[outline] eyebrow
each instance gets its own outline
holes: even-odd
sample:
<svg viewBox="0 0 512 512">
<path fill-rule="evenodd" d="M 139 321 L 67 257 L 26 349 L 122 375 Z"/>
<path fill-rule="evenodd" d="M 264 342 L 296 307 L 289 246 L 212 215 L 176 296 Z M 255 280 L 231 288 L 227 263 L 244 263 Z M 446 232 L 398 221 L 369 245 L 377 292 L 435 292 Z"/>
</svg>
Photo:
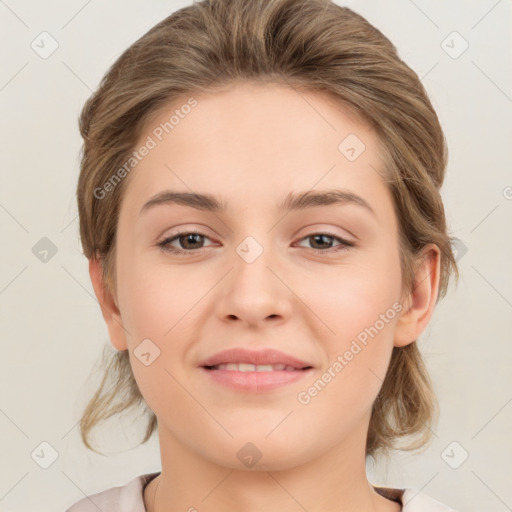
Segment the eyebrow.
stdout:
<svg viewBox="0 0 512 512">
<path fill-rule="evenodd" d="M 277 206 L 278 210 L 287 212 L 303 210 L 308 208 L 333 205 L 355 204 L 362 207 L 375 216 L 375 212 L 365 199 L 350 191 L 346 190 L 327 190 L 323 191 L 309 191 L 297 193 L 290 192 L 282 203 Z M 165 190 L 157 194 L 148 200 L 142 207 L 139 216 L 145 212 L 159 205 L 176 204 L 214 213 L 221 213 L 227 211 L 227 203 L 221 201 L 211 194 L 207 194 L 187 192 L 178 192 L 169 190 Z"/>
</svg>

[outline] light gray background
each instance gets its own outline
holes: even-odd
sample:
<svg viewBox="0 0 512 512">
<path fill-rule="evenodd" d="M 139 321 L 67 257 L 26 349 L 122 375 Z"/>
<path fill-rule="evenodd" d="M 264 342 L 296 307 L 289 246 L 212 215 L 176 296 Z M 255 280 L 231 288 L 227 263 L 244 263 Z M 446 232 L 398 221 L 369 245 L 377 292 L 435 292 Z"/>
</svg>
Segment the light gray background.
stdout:
<svg viewBox="0 0 512 512">
<path fill-rule="evenodd" d="M 161 470 L 156 434 L 146 445 L 136 447 L 145 425 L 127 417 L 112 420 L 96 437 L 108 451 L 108 458 L 89 451 L 81 444 L 77 424 L 82 409 L 99 380 L 92 372 L 108 336 L 89 278 L 87 264 L 79 244 L 75 190 L 78 174 L 78 154 L 81 142 L 76 121 L 81 107 L 111 63 L 133 42 L 157 22 L 190 1 L 156 0 L 67 1 L 0 0 L 1 66 L 0 70 L 1 146 L 0 232 L 2 243 L 0 274 L 0 334 L 2 353 L 0 360 L 0 510 L 5 511 L 61 511 L 83 496 L 122 484 L 142 473 Z M 433 1 L 396 0 L 387 2 L 355 1 L 342 2 L 368 18 L 395 43 L 401 56 L 421 76 L 446 131 L 450 153 L 448 173 L 443 192 L 451 233 L 461 239 L 468 252 L 460 258 L 461 281 L 438 306 L 432 321 L 420 341 L 441 403 L 441 416 L 431 447 L 416 457 L 400 453 L 368 470 L 374 484 L 414 487 L 463 512 L 499 512 L 512 510 L 511 432 L 512 414 L 511 358 L 512 350 L 512 191 L 511 152 L 512 141 L 511 0 Z M 30 46 L 43 30 L 49 32 L 59 45 L 55 53 L 43 60 Z M 45 236 L 57 246 L 57 254 L 42 263 L 31 250 Z M 41 442 L 48 442 L 59 456 L 47 470 L 36 463 L 50 462 L 50 450 Z M 455 59 L 464 42 L 451 32 L 457 31 L 470 47 Z M 470 456 L 460 466 L 466 451 Z"/>
</svg>

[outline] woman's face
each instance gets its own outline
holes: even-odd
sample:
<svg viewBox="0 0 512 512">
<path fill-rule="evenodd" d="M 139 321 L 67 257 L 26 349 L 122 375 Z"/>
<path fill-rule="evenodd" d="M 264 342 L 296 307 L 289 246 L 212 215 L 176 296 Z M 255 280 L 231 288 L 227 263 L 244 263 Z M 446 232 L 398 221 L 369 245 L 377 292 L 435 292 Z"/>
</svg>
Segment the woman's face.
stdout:
<svg viewBox="0 0 512 512">
<path fill-rule="evenodd" d="M 221 92 L 198 95 L 184 108 L 188 98 L 151 119 L 137 145 L 149 147 L 131 173 L 121 205 L 117 238 L 117 304 L 125 331 L 111 340 L 119 350 L 128 349 L 135 377 L 143 396 L 158 418 L 161 441 L 222 465 L 235 468 L 285 469 L 329 453 L 362 453 L 373 401 L 381 388 L 394 344 L 400 308 L 401 278 L 397 223 L 390 194 L 378 172 L 382 170 L 375 133 L 323 95 L 296 91 L 282 86 L 239 83 Z M 274 349 L 299 360 L 310 369 L 279 370 L 279 365 L 254 369 L 222 356 L 233 365 L 223 370 L 202 368 L 206 360 L 224 350 L 237 348 L 257 353 Z M 209 199 L 179 200 L 144 205 L 154 197 L 166 193 L 208 195 Z M 340 191 L 316 200 L 298 199 L 304 194 L 314 195 Z M 254 360 L 263 363 L 285 361 L 277 358 Z M 174 113 L 172 129 L 163 128 Z M 211 209 L 214 200 L 225 208 Z M 242 353 L 234 356 L 247 364 Z M 201 235 L 177 236 L 195 231 Z M 167 239 L 167 248 L 158 246 Z"/>
</svg>

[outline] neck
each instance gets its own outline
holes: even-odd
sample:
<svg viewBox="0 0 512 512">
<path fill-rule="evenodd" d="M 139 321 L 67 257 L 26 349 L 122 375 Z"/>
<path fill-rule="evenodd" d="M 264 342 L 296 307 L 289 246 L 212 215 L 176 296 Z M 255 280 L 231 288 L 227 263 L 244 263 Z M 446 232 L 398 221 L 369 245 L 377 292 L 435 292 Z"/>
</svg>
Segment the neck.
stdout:
<svg viewBox="0 0 512 512">
<path fill-rule="evenodd" d="M 367 480 L 365 460 L 364 445 L 360 440 L 348 439 L 327 453 L 292 468 L 282 469 L 269 468 L 243 470 L 224 466 L 206 459 L 177 441 L 171 433 L 159 425 L 159 433 L 162 461 L 162 472 L 145 487 L 144 498 L 147 512 L 181 511 L 200 512 L 231 512 L 236 509 L 251 512 L 263 510 L 285 512 L 295 512 L 301 509 L 310 512 L 398 512 L 402 509 L 399 504 L 382 497 Z"/>
</svg>

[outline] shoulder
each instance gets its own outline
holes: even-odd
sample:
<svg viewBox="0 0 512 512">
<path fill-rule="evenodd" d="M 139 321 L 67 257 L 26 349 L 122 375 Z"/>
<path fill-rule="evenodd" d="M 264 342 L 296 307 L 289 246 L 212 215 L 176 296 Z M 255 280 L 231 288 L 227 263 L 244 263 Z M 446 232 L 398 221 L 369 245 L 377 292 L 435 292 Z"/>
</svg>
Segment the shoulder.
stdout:
<svg viewBox="0 0 512 512">
<path fill-rule="evenodd" d="M 403 512 L 456 512 L 455 510 L 425 494 L 412 488 L 406 488 L 403 493 L 401 500 L 402 500 Z"/>
<path fill-rule="evenodd" d="M 97 512 L 99 508 L 103 512 L 145 512 L 143 493 L 144 488 L 147 483 L 159 474 L 159 472 L 140 475 L 131 480 L 123 486 L 114 487 L 85 497 L 71 505 L 65 512 Z"/>
<path fill-rule="evenodd" d="M 377 486 L 373 486 L 376 492 L 377 492 L 383 496 L 402 505 L 402 512 L 456 512 L 455 510 L 447 506 L 425 494 L 424 493 L 413 488 L 407 488 L 403 489 Z"/>
</svg>

